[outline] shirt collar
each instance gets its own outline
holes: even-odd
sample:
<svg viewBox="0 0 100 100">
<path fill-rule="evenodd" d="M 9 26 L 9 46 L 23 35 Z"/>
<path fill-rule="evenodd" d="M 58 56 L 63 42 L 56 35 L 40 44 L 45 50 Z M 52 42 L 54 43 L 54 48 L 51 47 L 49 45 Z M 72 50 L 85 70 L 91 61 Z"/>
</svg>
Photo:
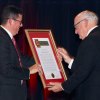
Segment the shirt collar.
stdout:
<svg viewBox="0 0 100 100">
<path fill-rule="evenodd" d="M 88 31 L 87 36 L 89 35 L 91 31 L 97 27 L 99 27 L 97 25 L 93 27 Z"/>
<path fill-rule="evenodd" d="M 10 37 L 12 40 L 13 36 L 10 31 L 9 31 L 1 25 L 1 26 L 7 33 Z"/>
</svg>

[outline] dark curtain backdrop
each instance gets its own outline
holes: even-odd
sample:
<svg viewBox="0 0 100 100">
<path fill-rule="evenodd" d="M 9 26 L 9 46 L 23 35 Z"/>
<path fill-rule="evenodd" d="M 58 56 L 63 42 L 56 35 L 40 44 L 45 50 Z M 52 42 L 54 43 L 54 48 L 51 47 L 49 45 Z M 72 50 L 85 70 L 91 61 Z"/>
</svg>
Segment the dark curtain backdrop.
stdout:
<svg viewBox="0 0 100 100">
<path fill-rule="evenodd" d="M 78 38 L 74 33 L 73 21 L 76 14 L 83 10 L 87 10 L 86 9 L 95 11 L 98 15 L 100 18 L 100 9 L 99 4 L 100 6 L 100 1 L 98 0 L 0 0 L 0 14 L 3 8 L 3 7 L 10 4 L 11 5 L 15 5 L 21 7 L 23 10 L 24 15 L 23 18 L 23 26 L 20 30 L 18 36 L 17 34 L 16 39 L 20 48 L 22 53 L 27 54 L 30 56 L 32 56 L 32 55 L 28 42 L 26 38 L 24 29 L 49 29 L 52 31 L 57 47 L 61 46 L 67 49 L 71 55 L 75 56 L 77 52 L 78 47 L 81 41 Z M 45 90 L 43 89 L 41 81 L 37 73 L 36 75 L 31 75 L 30 81 L 27 82 L 28 90 L 28 100 L 70 100 L 71 96 L 69 94 L 63 93 L 48 93 L 47 90 Z M 63 63 L 65 68 L 67 65 L 64 63 Z M 67 70 L 66 72 L 68 72 Z"/>
</svg>

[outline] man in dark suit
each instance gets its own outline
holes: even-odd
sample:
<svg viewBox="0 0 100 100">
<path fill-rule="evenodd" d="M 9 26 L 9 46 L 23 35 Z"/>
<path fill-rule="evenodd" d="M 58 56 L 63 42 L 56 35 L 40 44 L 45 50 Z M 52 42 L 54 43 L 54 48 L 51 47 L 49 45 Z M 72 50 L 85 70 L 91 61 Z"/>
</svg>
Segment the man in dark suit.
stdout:
<svg viewBox="0 0 100 100">
<path fill-rule="evenodd" d="M 71 75 L 67 80 L 62 83 L 51 83 L 47 86 L 49 87 L 48 89 L 54 92 L 64 91 L 67 93 L 72 93 L 72 100 L 99 100 L 100 98 L 100 27 L 97 26 L 98 22 L 98 18 L 96 14 L 94 12 L 86 10 L 80 13 L 75 17 L 74 21 L 75 33 L 79 35 L 79 38 L 83 40 L 79 47 L 77 54 L 77 55 L 74 59 L 70 57 L 68 53 L 64 48 L 60 48 L 58 49 L 59 55 L 61 59 L 64 58 L 65 62 L 69 64 L 69 66 L 68 66 L 71 70 Z"/>
<path fill-rule="evenodd" d="M 26 100 L 27 96 L 27 92 L 25 83 L 24 81 L 29 79 L 30 78 L 30 74 L 33 74 L 37 72 L 38 70 L 38 65 L 34 64 L 34 62 L 33 58 L 28 57 L 21 54 L 20 51 L 15 45 L 12 40 L 14 37 L 18 32 L 20 27 L 22 27 L 22 11 L 14 6 L 9 6 L 5 7 L 1 15 L 1 19 L 0 34 L 0 100 Z"/>
</svg>

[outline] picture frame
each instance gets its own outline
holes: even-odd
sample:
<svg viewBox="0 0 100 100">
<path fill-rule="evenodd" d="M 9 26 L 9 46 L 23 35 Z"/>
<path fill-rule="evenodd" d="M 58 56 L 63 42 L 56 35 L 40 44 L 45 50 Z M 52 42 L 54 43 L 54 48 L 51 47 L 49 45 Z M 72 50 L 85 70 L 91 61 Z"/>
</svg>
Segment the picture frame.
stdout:
<svg viewBox="0 0 100 100">
<path fill-rule="evenodd" d="M 40 74 L 40 77 L 43 84 L 43 87 L 46 88 L 46 87 L 49 83 L 50 82 L 62 82 L 66 80 L 67 80 L 67 76 L 66 75 L 62 64 L 60 60 L 58 59 L 57 54 L 57 49 L 56 44 L 54 40 L 53 34 L 52 34 L 51 30 L 47 29 L 25 29 L 26 36 L 29 43 L 30 49 L 31 47 L 32 54 L 35 60 L 36 64 L 40 64 L 42 68 L 43 74 Z"/>
</svg>

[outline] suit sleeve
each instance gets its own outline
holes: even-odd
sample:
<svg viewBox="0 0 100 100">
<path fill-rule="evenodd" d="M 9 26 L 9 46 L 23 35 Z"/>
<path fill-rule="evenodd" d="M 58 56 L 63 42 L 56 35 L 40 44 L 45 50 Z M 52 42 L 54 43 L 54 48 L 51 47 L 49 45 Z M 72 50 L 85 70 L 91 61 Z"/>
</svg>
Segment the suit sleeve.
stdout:
<svg viewBox="0 0 100 100">
<path fill-rule="evenodd" d="M 21 57 L 23 64 L 24 67 L 28 68 L 33 65 L 35 64 L 35 62 L 32 56 L 31 58 L 30 56 L 21 54 Z"/>
<path fill-rule="evenodd" d="M 89 40 L 91 41 L 83 41 L 83 42 L 80 46 L 76 57 L 72 65 L 72 69 L 70 70 L 72 70 L 72 74 L 66 81 L 62 83 L 62 86 L 65 92 L 70 93 L 75 89 L 83 82 L 84 82 L 91 73 L 92 72 L 94 68 L 95 60 L 94 58 L 96 58 L 96 53 L 94 52 L 98 52 L 96 46 L 95 48 L 95 43 L 94 45 L 93 41 Z"/>
<path fill-rule="evenodd" d="M 10 39 L 8 38 L 6 37 L 8 36 L 2 35 L 0 33 L 0 73 L 3 77 L 17 79 L 21 80 L 24 79 L 29 79 L 29 69 L 24 67 L 22 68 L 20 67 L 18 63 L 19 63 L 18 57 L 15 49 Z"/>
</svg>

